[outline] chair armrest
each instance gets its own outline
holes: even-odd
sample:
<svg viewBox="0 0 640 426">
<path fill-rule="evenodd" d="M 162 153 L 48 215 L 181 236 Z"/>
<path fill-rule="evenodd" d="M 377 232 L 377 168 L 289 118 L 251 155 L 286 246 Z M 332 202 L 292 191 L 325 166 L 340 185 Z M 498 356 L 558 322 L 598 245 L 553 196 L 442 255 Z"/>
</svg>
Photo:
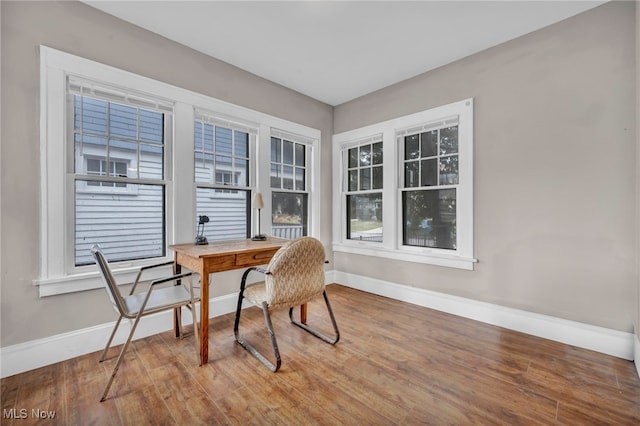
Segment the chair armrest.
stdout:
<svg viewBox="0 0 640 426">
<path fill-rule="evenodd" d="M 166 262 L 144 266 L 140 268 L 137 275 L 130 292 L 129 295 L 133 295 L 142 275 L 143 271 L 150 269 L 159 267 L 164 266 L 172 265 L 175 263 L 172 261 L 168 261 Z"/>
<path fill-rule="evenodd" d="M 261 273 L 265 275 L 269 275 L 272 273 L 271 272 L 264 268 L 260 267 L 249 267 L 243 274 L 241 282 L 241 292 L 243 292 L 246 286 L 246 280 L 249 274 L 253 271 Z"/>
<path fill-rule="evenodd" d="M 145 270 L 163 266 L 173 265 L 174 263 L 174 261 L 168 261 L 162 263 L 144 266 L 140 268 L 140 271 L 144 271 Z"/>
<path fill-rule="evenodd" d="M 172 281 L 187 277 L 193 275 L 193 272 L 186 272 L 188 273 L 184 273 L 165 278 L 155 280 L 151 282 L 151 286 L 155 286 L 155 285 Z"/>
<path fill-rule="evenodd" d="M 142 316 L 146 308 L 146 306 L 150 298 L 150 296 L 156 285 L 180 279 L 191 276 L 194 272 L 189 272 L 175 275 L 165 278 L 155 280 L 151 282 L 146 293 L 144 300 L 140 307 L 136 319 Z M 191 301 L 195 302 L 196 300 L 193 293 L 193 288 L 189 286 Z"/>
</svg>

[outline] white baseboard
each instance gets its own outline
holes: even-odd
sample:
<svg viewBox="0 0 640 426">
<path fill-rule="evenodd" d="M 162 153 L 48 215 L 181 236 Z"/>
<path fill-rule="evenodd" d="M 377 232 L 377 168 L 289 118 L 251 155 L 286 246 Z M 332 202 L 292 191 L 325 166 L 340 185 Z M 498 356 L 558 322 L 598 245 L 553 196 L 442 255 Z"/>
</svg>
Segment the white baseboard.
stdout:
<svg viewBox="0 0 640 426">
<path fill-rule="evenodd" d="M 629 360 L 640 360 L 640 340 L 633 334 L 504 307 L 487 303 L 337 271 L 327 271 L 326 276 L 327 283 L 338 283 L 353 288 L 483 322 L 592 350 Z M 102 350 L 116 321 L 6 347 L 0 349 L 0 373 L 2 378 L 93 352 Z M 172 315 L 168 312 L 150 316 L 141 321 L 136 331 L 135 340 L 170 330 L 172 326 Z M 234 312 L 237 302 L 237 293 L 211 298 L 209 312 L 212 317 Z M 118 344 L 124 342 L 129 331 L 128 324 L 122 324 L 114 340 Z M 183 324 L 191 324 L 191 315 L 183 314 Z M 636 361 L 636 368 L 640 376 L 640 367 Z"/>
<path fill-rule="evenodd" d="M 629 360 L 635 359 L 640 360 L 640 344 L 633 333 L 629 333 L 539 314 L 460 297 L 445 294 L 338 271 L 332 271 L 333 282 L 371 293 L 422 306 L 490 324 L 587 349 Z"/>
<path fill-rule="evenodd" d="M 115 321 L 109 323 L 35 340 L 6 347 L 0 348 L 0 369 L 2 378 L 93 352 L 103 349 L 115 325 Z M 173 326 L 173 320 L 172 313 L 168 311 L 148 316 L 141 320 L 135 332 L 134 340 L 171 330 Z M 210 317 L 220 316 L 235 311 L 237 302 L 237 294 L 235 293 L 211 299 L 209 307 Z M 114 338 L 114 344 L 124 343 L 130 330 L 128 321 L 123 321 Z M 192 324 L 192 315 L 183 309 L 183 324 L 187 325 Z"/>
</svg>

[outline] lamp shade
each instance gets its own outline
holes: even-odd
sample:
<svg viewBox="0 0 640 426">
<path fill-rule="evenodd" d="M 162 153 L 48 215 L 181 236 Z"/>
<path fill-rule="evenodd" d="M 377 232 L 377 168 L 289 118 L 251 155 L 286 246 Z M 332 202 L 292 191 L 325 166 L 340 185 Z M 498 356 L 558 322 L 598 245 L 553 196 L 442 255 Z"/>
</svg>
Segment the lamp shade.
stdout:
<svg viewBox="0 0 640 426">
<path fill-rule="evenodd" d="M 262 195 L 260 192 L 256 192 L 254 196 L 253 203 L 253 208 L 260 209 L 264 208 L 264 204 Z"/>
</svg>

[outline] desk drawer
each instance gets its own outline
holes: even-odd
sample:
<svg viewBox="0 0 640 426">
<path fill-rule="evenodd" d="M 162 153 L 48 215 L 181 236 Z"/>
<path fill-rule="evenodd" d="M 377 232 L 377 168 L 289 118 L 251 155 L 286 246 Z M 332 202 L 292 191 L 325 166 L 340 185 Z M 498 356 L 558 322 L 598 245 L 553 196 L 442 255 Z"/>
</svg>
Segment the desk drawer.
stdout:
<svg viewBox="0 0 640 426">
<path fill-rule="evenodd" d="M 227 270 L 234 269 L 235 263 L 235 255 L 231 254 L 229 255 L 219 256 L 207 258 L 204 258 L 205 270 L 212 272 L 226 271 Z"/>
<path fill-rule="evenodd" d="M 257 252 L 245 253 L 241 253 L 236 255 L 236 266 L 254 266 L 258 265 L 267 264 L 273 256 L 278 250 L 276 247 L 275 249 L 271 249 Z"/>
</svg>

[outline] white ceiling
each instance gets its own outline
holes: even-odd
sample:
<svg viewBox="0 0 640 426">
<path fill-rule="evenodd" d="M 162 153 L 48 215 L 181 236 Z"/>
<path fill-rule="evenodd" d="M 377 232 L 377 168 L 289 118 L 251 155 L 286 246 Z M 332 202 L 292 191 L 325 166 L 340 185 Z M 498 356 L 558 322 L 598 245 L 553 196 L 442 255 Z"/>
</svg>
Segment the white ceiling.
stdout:
<svg viewBox="0 0 640 426">
<path fill-rule="evenodd" d="M 331 105 L 337 105 L 562 20 L 606 2 L 602 1 L 448 1 L 393 1 L 322 1 L 256 2 L 232 1 L 85 1 L 91 6 L 250 72 Z"/>
</svg>

